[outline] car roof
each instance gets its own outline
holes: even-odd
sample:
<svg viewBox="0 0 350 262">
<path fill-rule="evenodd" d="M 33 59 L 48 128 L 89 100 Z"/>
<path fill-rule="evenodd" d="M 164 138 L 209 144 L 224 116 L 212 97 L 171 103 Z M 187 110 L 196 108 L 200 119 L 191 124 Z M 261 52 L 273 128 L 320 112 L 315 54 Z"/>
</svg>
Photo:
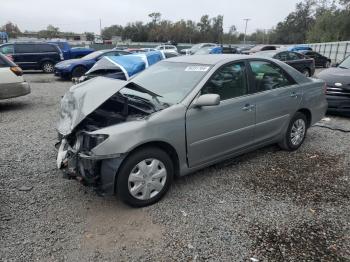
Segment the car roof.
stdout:
<svg viewBox="0 0 350 262">
<path fill-rule="evenodd" d="M 233 60 L 231 61 L 237 60 L 250 58 L 249 56 L 245 55 L 224 54 L 211 54 L 209 55 L 202 55 L 182 56 L 167 59 L 167 60 L 164 61 L 183 63 L 202 64 L 210 65 L 214 65 L 219 63 L 225 60 Z"/>
<path fill-rule="evenodd" d="M 56 44 L 47 42 L 15 42 L 11 44 L 22 45 L 28 45 L 28 44 L 33 45 L 37 45 L 41 44 L 39 45 L 46 44 L 56 46 L 57 46 Z"/>
</svg>

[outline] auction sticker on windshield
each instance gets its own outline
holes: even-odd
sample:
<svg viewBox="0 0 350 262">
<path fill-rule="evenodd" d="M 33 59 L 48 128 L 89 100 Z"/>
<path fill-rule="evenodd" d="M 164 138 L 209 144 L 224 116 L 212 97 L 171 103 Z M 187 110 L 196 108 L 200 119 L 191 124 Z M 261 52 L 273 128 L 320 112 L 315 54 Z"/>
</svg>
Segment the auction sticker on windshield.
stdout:
<svg viewBox="0 0 350 262">
<path fill-rule="evenodd" d="M 210 67 L 204 66 L 190 66 L 186 67 L 185 71 L 190 72 L 204 72 L 208 71 Z"/>
</svg>

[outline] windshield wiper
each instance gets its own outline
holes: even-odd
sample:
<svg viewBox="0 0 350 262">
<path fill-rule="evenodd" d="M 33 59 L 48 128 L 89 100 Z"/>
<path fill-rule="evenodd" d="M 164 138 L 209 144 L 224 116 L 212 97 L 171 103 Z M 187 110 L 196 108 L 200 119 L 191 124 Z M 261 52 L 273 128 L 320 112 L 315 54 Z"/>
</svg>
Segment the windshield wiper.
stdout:
<svg viewBox="0 0 350 262">
<path fill-rule="evenodd" d="M 342 66 L 337 66 L 340 68 L 345 69 L 349 69 L 349 68 Z"/>
<path fill-rule="evenodd" d="M 130 88 L 130 89 L 144 93 L 146 93 L 150 95 L 155 98 L 158 97 L 162 97 L 162 96 L 155 93 L 137 84 L 133 82 L 129 82 L 125 87 Z"/>
</svg>

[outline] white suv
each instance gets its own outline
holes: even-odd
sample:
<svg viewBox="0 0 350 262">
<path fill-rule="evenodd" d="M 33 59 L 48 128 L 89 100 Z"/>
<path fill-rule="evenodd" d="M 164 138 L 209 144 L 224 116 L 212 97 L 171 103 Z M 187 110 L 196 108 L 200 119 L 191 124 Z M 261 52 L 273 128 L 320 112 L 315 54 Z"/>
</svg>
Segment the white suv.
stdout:
<svg viewBox="0 0 350 262">
<path fill-rule="evenodd" d="M 171 51 L 178 52 L 178 50 L 176 46 L 172 45 L 162 45 L 158 46 L 155 48 L 156 50 L 167 51 Z"/>
<path fill-rule="evenodd" d="M 22 74 L 22 70 L 14 63 L 5 56 L 0 53 L 0 99 L 6 99 L 26 95 L 30 93 L 30 87 L 28 83 L 24 81 Z"/>
</svg>

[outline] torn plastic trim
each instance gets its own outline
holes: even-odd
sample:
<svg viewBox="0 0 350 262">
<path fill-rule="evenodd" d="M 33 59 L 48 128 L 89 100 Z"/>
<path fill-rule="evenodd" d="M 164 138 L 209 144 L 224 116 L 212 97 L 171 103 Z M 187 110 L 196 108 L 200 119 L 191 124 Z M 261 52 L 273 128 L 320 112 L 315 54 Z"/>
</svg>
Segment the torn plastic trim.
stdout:
<svg viewBox="0 0 350 262">
<path fill-rule="evenodd" d="M 107 159 L 118 158 L 122 156 L 123 155 L 119 153 L 110 155 L 89 155 L 85 153 L 78 153 L 78 157 L 83 159 L 92 160 L 103 160 Z"/>
</svg>

